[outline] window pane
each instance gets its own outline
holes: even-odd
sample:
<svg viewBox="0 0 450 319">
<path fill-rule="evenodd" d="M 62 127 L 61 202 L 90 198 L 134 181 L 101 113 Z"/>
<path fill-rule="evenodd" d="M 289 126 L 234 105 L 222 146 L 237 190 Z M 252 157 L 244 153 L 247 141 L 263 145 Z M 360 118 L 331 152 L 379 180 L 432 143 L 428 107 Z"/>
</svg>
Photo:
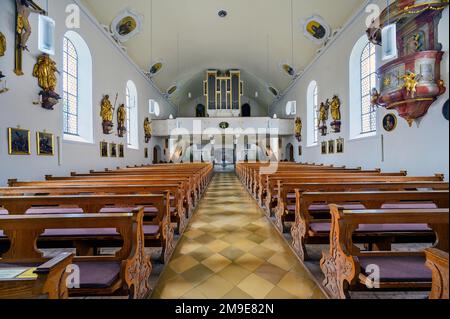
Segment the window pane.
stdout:
<svg viewBox="0 0 450 319">
<path fill-rule="evenodd" d="M 368 43 L 364 49 L 361 56 L 361 61 L 360 65 L 361 71 L 361 129 L 362 133 L 367 133 L 376 131 L 376 111 L 372 109 L 370 101 L 371 92 L 374 87 L 376 87 L 376 48 L 372 43 Z"/>
<path fill-rule="evenodd" d="M 64 37 L 63 42 L 63 114 L 63 123 L 64 133 L 69 134 L 78 135 L 78 58 L 76 50 L 72 42 L 68 38 Z"/>
</svg>

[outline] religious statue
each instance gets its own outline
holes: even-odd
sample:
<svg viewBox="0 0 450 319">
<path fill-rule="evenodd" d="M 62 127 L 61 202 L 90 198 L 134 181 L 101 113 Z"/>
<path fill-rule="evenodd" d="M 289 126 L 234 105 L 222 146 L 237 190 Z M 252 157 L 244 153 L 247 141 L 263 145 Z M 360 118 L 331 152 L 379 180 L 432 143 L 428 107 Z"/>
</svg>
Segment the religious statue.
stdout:
<svg viewBox="0 0 450 319">
<path fill-rule="evenodd" d="M 302 127 L 303 127 L 301 118 L 299 117 L 297 117 L 295 121 L 295 137 L 297 138 L 298 142 L 301 142 L 302 138 Z"/>
<path fill-rule="evenodd" d="M 31 25 L 29 19 L 31 13 L 46 14 L 46 12 L 35 3 L 31 0 L 16 0 L 16 45 L 15 64 L 15 68 L 14 72 L 18 75 L 23 75 L 22 66 L 22 52 L 26 50 L 28 51 L 27 44 L 28 41 L 32 32 Z"/>
<path fill-rule="evenodd" d="M 103 133 L 109 135 L 107 134 L 111 134 L 114 125 L 113 124 L 113 119 L 114 109 L 109 99 L 109 95 L 105 95 L 102 100 L 101 103 L 101 108 L 100 115 L 102 119 Z"/>
<path fill-rule="evenodd" d="M 4 80 L 5 76 L 3 74 L 1 70 L 0 72 L 0 94 L 9 91 L 9 90 L 6 85 L 6 80 Z"/>
<path fill-rule="evenodd" d="M 123 104 L 121 104 L 118 109 L 117 112 L 118 133 L 119 138 L 120 137 L 124 137 L 124 136 L 127 131 L 125 124 L 127 116 L 126 111 L 125 105 Z"/>
<path fill-rule="evenodd" d="M 418 84 L 419 78 L 420 80 L 420 75 L 416 75 L 416 74 L 410 71 L 409 70 L 406 74 L 400 77 L 398 77 L 404 81 L 403 89 L 404 87 L 409 97 L 414 98 L 416 94 L 416 88 Z"/>
<path fill-rule="evenodd" d="M 331 103 L 330 103 L 329 107 L 331 110 L 331 114 L 333 121 L 331 124 L 332 129 L 333 127 L 334 133 L 340 133 L 341 131 L 341 111 L 340 113 L 341 103 L 339 98 L 336 94 L 332 99 Z"/>
<path fill-rule="evenodd" d="M 371 92 L 371 106 L 373 110 L 379 106 L 380 94 L 376 88 L 373 88 Z"/>
<path fill-rule="evenodd" d="M 329 115 L 329 104 L 328 99 L 326 103 L 322 102 L 319 109 L 318 113 L 319 127 L 318 127 L 320 131 L 322 136 L 326 136 L 327 134 L 327 122 Z"/>
<path fill-rule="evenodd" d="M 7 48 L 6 38 L 3 33 L 0 32 L 0 57 L 4 56 Z"/>
<path fill-rule="evenodd" d="M 38 59 L 33 69 L 33 76 L 37 78 L 39 87 L 42 89 L 39 94 L 41 98 L 41 106 L 46 109 L 53 110 L 53 107 L 58 103 L 61 98 L 55 91 L 57 84 L 57 80 L 56 73 L 60 73 L 57 69 L 56 64 L 50 57 L 48 54 L 42 54 Z"/>
<path fill-rule="evenodd" d="M 151 122 L 148 117 L 144 120 L 144 127 L 145 139 L 145 143 L 148 143 L 150 140 L 152 136 L 152 131 Z"/>
</svg>

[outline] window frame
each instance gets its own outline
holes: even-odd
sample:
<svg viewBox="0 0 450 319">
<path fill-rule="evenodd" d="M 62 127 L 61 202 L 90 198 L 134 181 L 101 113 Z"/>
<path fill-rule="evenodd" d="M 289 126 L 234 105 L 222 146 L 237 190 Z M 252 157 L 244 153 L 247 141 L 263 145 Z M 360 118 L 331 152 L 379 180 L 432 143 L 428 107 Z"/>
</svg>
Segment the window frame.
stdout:
<svg viewBox="0 0 450 319">
<path fill-rule="evenodd" d="M 65 111 L 63 106 L 63 134 L 78 137 L 80 136 L 79 127 L 79 56 L 78 51 L 74 43 L 65 35 L 63 38 L 63 102 L 64 106 L 67 102 L 67 111 Z M 68 84 L 69 77 L 74 78 L 76 82 L 76 96 L 69 92 Z M 76 107 L 76 114 L 70 113 L 69 110 L 70 108 L 68 104 L 69 96 L 75 97 Z M 69 125 L 69 115 L 75 117 L 76 121 L 76 132 L 74 133 L 68 131 Z M 76 68 L 76 76 L 70 74 L 69 69 L 69 58 L 73 58 L 75 60 Z M 72 56 L 69 52 L 69 45 L 72 46 L 76 56 Z M 64 80 L 64 75 L 66 75 L 67 82 L 66 84 Z M 64 115 L 68 114 L 65 121 L 64 119 Z"/>
<path fill-rule="evenodd" d="M 360 102 L 361 114 L 360 118 L 361 124 L 360 131 L 360 135 L 376 134 L 377 130 L 377 114 L 376 109 L 372 109 L 369 105 L 369 112 L 364 114 L 364 100 L 368 97 L 370 101 L 370 99 L 372 88 L 376 86 L 376 78 L 375 78 L 375 83 L 372 83 L 372 78 L 375 74 L 376 77 L 376 58 L 377 58 L 375 45 L 369 41 L 364 47 L 361 53 L 360 58 L 359 71 L 360 69 Z M 369 72 L 365 77 L 363 74 L 363 64 L 367 61 L 369 64 Z M 366 79 L 370 80 L 369 81 L 369 85 L 368 92 L 363 92 L 363 84 Z M 369 131 L 364 131 L 365 123 L 364 117 L 368 116 L 369 125 Z M 366 52 L 368 50 L 368 55 L 365 59 L 363 57 Z M 374 65 L 372 65 L 372 57 L 374 60 Z"/>
</svg>

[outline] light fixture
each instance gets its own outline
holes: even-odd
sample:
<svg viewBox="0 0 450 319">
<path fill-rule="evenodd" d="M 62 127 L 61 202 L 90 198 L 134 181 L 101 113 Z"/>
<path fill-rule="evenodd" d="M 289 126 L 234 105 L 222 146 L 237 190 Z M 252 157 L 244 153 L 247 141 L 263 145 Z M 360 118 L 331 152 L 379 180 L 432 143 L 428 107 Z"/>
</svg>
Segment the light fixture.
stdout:
<svg viewBox="0 0 450 319">
<path fill-rule="evenodd" d="M 188 98 L 191 99 L 192 98 L 192 94 L 190 91 L 188 94 Z"/>
<path fill-rule="evenodd" d="M 151 77 L 156 75 L 162 70 L 163 66 L 163 62 L 162 61 L 158 61 L 154 63 L 153 63 L 151 67 L 150 66 L 149 74 Z"/>
<path fill-rule="evenodd" d="M 228 16 L 228 12 L 225 10 L 221 10 L 218 12 L 218 16 L 221 18 L 224 18 Z"/>
<path fill-rule="evenodd" d="M 272 86 L 267 86 L 267 88 L 268 92 L 274 96 L 274 97 L 278 97 L 279 95 L 279 91 L 275 88 Z"/>
<path fill-rule="evenodd" d="M 259 96 L 259 94 L 257 90 L 255 93 L 255 98 L 258 98 Z"/>
<path fill-rule="evenodd" d="M 171 86 L 170 86 L 167 91 L 167 93 L 169 96 L 173 94 L 177 91 L 178 88 L 176 84 L 175 84 Z"/>
</svg>

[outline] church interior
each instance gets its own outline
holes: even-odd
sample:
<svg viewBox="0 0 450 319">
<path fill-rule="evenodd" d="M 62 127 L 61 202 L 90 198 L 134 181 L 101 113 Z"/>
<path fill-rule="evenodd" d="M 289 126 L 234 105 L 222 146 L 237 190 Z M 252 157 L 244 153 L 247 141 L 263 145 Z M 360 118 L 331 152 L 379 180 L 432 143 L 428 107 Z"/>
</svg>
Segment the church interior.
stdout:
<svg viewBox="0 0 450 319">
<path fill-rule="evenodd" d="M 449 0 L 0 0 L 0 299 L 83 299 L 214 300 L 449 299 Z"/>
</svg>

